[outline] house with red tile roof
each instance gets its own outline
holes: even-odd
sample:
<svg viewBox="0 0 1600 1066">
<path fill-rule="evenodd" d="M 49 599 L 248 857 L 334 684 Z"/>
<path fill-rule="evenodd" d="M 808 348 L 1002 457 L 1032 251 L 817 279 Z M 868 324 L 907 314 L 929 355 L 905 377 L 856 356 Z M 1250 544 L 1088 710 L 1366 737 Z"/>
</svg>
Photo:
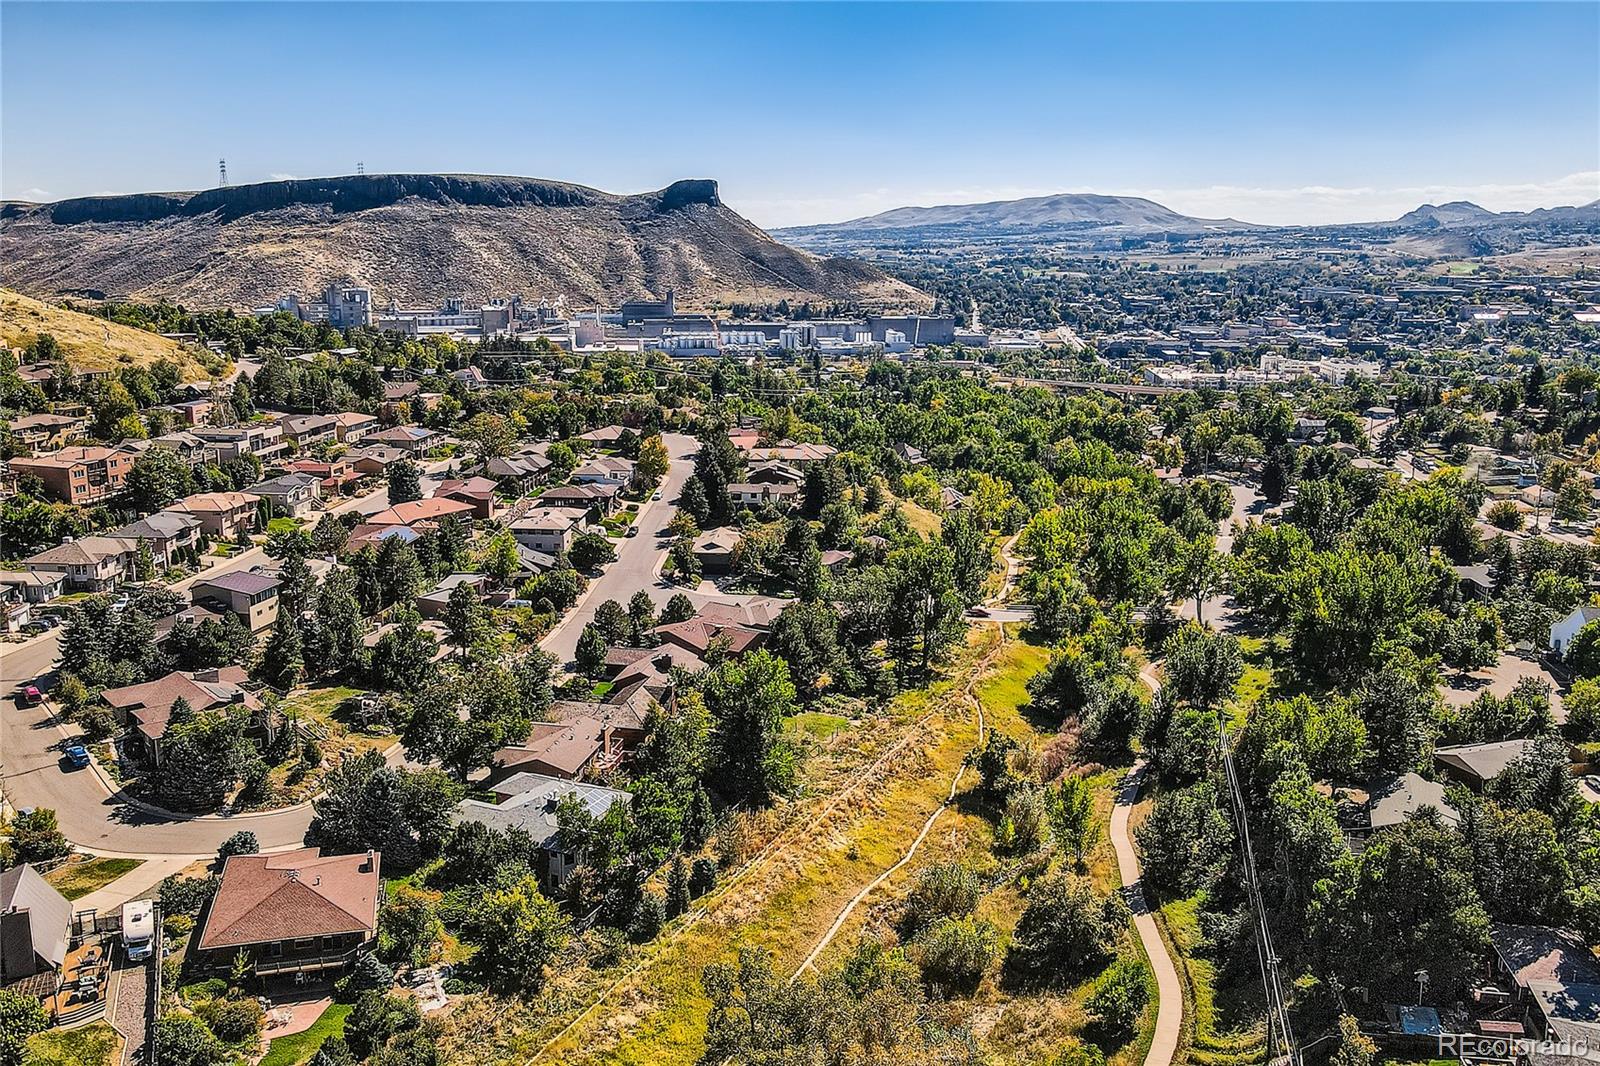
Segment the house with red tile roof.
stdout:
<svg viewBox="0 0 1600 1066">
<path fill-rule="evenodd" d="M 241 951 L 250 959 L 253 972 L 262 978 L 333 974 L 350 967 L 360 951 L 370 947 L 376 938 L 377 914 L 382 900 L 381 855 L 373 851 L 352 855 L 322 855 L 317 847 L 269 855 L 232 855 L 226 860 L 217 891 L 194 945 L 204 963 L 220 968 L 230 967 Z"/>
<path fill-rule="evenodd" d="M 474 517 L 490 520 L 494 518 L 497 508 L 496 490 L 499 484 L 491 478 L 475 476 L 470 478 L 445 480 L 440 483 L 434 494 L 434 499 L 448 499 L 471 504 Z"/>
<path fill-rule="evenodd" d="M 369 516 L 365 524 L 376 525 L 411 525 L 418 522 L 435 522 L 448 515 L 454 515 L 464 519 L 470 519 L 474 510 L 473 504 L 457 500 L 434 497 L 427 499 L 403 502 Z"/>
</svg>

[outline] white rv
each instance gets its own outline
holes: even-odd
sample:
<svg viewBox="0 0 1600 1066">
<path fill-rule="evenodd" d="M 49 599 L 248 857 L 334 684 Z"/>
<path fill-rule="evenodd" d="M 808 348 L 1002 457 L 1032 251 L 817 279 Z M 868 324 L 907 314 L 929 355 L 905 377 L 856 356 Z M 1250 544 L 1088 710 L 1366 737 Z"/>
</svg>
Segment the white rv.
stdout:
<svg viewBox="0 0 1600 1066">
<path fill-rule="evenodd" d="M 155 928 L 152 900 L 133 900 L 124 905 L 122 917 L 122 939 L 127 959 L 132 962 L 138 962 L 150 957 L 153 951 Z"/>
</svg>

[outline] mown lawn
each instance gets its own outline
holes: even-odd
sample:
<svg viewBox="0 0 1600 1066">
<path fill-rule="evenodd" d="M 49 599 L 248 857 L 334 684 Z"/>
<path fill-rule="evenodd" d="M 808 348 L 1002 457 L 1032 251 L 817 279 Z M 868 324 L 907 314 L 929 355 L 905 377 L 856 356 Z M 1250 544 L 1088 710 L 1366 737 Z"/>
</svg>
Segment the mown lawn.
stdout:
<svg viewBox="0 0 1600 1066">
<path fill-rule="evenodd" d="M 346 1019 L 352 1008 L 351 1004 L 334 1003 L 330 1005 L 311 1027 L 300 1033 L 278 1038 L 270 1042 L 267 1053 L 257 1066 L 296 1066 L 309 1060 L 327 1038 L 343 1035 Z"/>
<path fill-rule="evenodd" d="M 103 1020 L 88 1025 L 62 1030 L 52 1030 L 34 1035 L 27 1042 L 25 1061 L 31 1066 L 106 1066 L 117 1062 L 120 1057 L 121 1037 Z"/>
<path fill-rule="evenodd" d="M 129 858 L 102 858 L 98 857 L 79 862 L 68 862 L 46 873 L 43 878 L 70 901 L 78 899 L 114 881 L 141 865 L 144 860 Z"/>
</svg>

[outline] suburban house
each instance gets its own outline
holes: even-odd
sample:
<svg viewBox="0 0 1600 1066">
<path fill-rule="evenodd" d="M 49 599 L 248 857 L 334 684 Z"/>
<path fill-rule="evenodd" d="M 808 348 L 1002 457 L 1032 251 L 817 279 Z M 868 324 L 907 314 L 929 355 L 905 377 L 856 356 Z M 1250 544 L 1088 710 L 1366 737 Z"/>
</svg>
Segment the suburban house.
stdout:
<svg viewBox="0 0 1600 1066">
<path fill-rule="evenodd" d="M 693 551 L 700 564 L 702 571 L 706 573 L 725 573 L 732 569 L 735 552 L 742 537 L 738 531 L 730 528 L 719 528 L 701 533 L 693 542 Z"/>
<path fill-rule="evenodd" d="M 453 573 L 445 577 L 431 590 L 417 597 L 416 605 L 423 618 L 438 618 L 444 616 L 451 595 L 457 587 L 464 585 L 472 588 L 480 597 L 483 593 L 488 580 L 486 575 L 479 573 Z"/>
<path fill-rule="evenodd" d="M 596 456 L 581 463 L 573 471 L 569 481 L 575 484 L 596 484 L 626 486 L 635 478 L 636 462 L 625 458 L 606 456 Z"/>
<path fill-rule="evenodd" d="M 624 434 L 631 431 L 619 425 L 611 425 L 578 435 L 578 439 L 588 442 L 598 447 L 616 447 L 621 440 Z"/>
<path fill-rule="evenodd" d="M 384 475 L 392 464 L 408 457 L 408 453 L 402 449 L 381 445 L 364 445 L 347 453 L 345 458 L 357 472 L 363 475 Z"/>
<path fill-rule="evenodd" d="M 904 462 L 910 466 L 923 465 L 927 463 L 927 459 L 919 448 L 903 442 L 894 444 L 892 451 Z"/>
<path fill-rule="evenodd" d="M 601 516 L 609 515 L 617 508 L 623 486 L 607 483 L 559 485 L 546 491 L 539 498 L 540 505 L 547 507 L 570 507 L 591 510 Z"/>
<path fill-rule="evenodd" d="M 535 723 L 523 741 L 501 748 L 492 758 L 487 783 L 491 785 L 518 773 L 534 773 L 575 781 L 586 773 L 609 770 L 619 764 L 627 751 L 644 739 L 650 698 L 640 690 L 641 699 L 632 699 L 633 691 L 619 702 L 613 702 L 620 694 L 610 692 L 605 703 L 558 701 L 551 708 L 552 721 Z"/>
<path fill-rule="evenodd" d="M 44 603 L 63 595 L 65 591 L 66 574 L 60 570 L 43 569 L 36 571 L 0 571 L 0 586 L 10 590 L 17 601 L 33 604 Z"/>
<path fill-rule="evenodd" d="M 435 522 L 447 516 L 452 515 L 469 522 L 474 508 L 470 503 L 435 497 L 396 504 L 367 518 L 367 524 L 378 525 L 411 525 L 418 522 Z"/>
<path fill-rule="evenodd" d="M 519 829 L 529 834 L 539 850 L 535 872 L 546 892 L 554 895 L 564 884 L 571 872 L 582 860 L 582 854 L 565 851 L 559 846 L 556 809 L 564 798 L 573 797 L 596 819 L 602 818 L 615 803 L 630 804 L 631 796 L 627 792 L 536 773 L 518 772 L 492 788 L 495 803 L 467 798 L 459 803 L 454 818 L 455 823 L 475 822 L 500 831 Z"/>
<path fill-rule="evenodd" d="M 197 547 L 201 521 L 192 514 L 175 511 L 161 511 L 124 526 L 114 531 L 112 536 L 148 545 L 158 565 L 164 568 L 176 565 L 178 554 Z"/>
<path fill-rule="evenodd" d="M 102 691 L 101 697 L 114 713 L 120 725 L 127 729 L 129 739 L 138 744 L 146 758 L 155 765 L 161 761 L 161 743 L 170 722 L 172 707 L 181 698 L 194 710 L 199 711 L 227 705 L 239 705 L 257 715 L 262 705 L 242 687 L 248 675 L 243 668 L 234 666 L 195 672 L 176 671 L 149 682 Z"/>
<path fill-rule="evenodd" d="M 1600 619 L 1600 607 L 1585 605 L 1578 605 L 1568 615 L 1552 624 L 1550 632 L 1550 649 L 1557 657 L 1564 657 L 1572 642 L 1587 624 Z"/>
<path fill-rule="evenodd" d="M 413 544 L 423 535 L 422 531 L 403 525 L 386 525 L 363 523 L 350 530 L 344 548 L 345 553 L 354 553 L 368 544 L 381 548 L 384 541 L 397 537 L 404 543 Z"/>
<path fill-rule="evenodd" d="M 587 511 L 571 508 L 538 507 L 529 511 L 511 523 L 509 529 L 514 539 L 525 548 L 553 556 L 566 551 L 581 528 Z"/>
<path fill-rule="evenodd" d="M 214 539 L 235 539 L 241 531 L 250 531 L 255 528 L 258 497 L 244 492 L 216 492 L 196 494 L 179 501 L 168 509 L 191 514 L 199 520 L 202 533 Z"/>
<path fill-rule="evenodd" d="M 36 413 L 10 419 L 7 424 L 13 438 L 28 450 L 51 449 L 62 446 L 78 435 L 87 424 L 87 418 L 48 413 Z"/>
<path fill-rule="evenodd" d="M 485 464 L 485 473 L 500 482 L 512 482 L 522 484 L 530 484 L 549 470 L 552 464 L 542 453 L 526 452 L 510 456 L 493 458 Z"/>
<path fill-rule="evenodd" d="M 214 454 L 213 448 L 205 441 L 191 432 L 183 431 L 175 431 L 151 439 L 149 443 L 153 447 L 160 447 L 173 451 L 185 462 L 191 466 L 198 465 L 209 460 Z"/>
<path fill-rule="evenodd" d="M 213 602 L 235 613 L 251 632 L 258 632 L 274 623 L 278 615 L 278 594 L 281 584 L 276 577 L 250 571 L 236 571 L 197 581 L 190 589 L 193 603 Z"/>
<path fill-rule="evenodd" d="M 768 505 L 784 507 L 791 505 L 798 499 L 801 490 L 798 486 L 789 484 L 753 483 L 730 483 L 727 487 L 730 500 L 735 507 L 746 507 L 753 508 Z"/>
<path fill-rule="evenodd" d="M 263 978 L 301 974 L 324 974 L 345 969 L 376 939 L 377 915 L 383 896 L 380 853 L 323 856 L 318 848 L 311 847 L 270 855 L 232 855 L 225 862 L 217 890 L 195 943 L 196 949 L 212 966 L 227 969 L 242 950 L 250 958 L 254 975 Z"/>
<path fill-rule="evenodd" d="M 378 428 L 378 419 L 374 416 L 357 412 L 342 412 L 334 415 L 336 440 L 347 445 L 357 445 Z"/>
<path fill-rule="evenodd" d="M 473 517 L 489 520 L 494 518 L 497 507 L 497 482 L 487 477 L 476 476 L 471 478 L 447 480 L 441 482 L 435 492 L 434 498 L 453 500 L 470 504 L 473 508 Z"/>
<path fill-rule="evenodd" d="M 410 425 L 396 427 L 369 434 L 364 438 L 367 443 L 397 448 L 414 457 L 421 455 L 440 442 L 442 435 L 435 431 L 421 426 Z"/>
<path fill-rule="evenodd" d="M 1345 790 L 1340 794 L 1347 800 L 1355 801 L 1348 817 L 1341 817 L 1345 833 L 1354 840 L 1360 841 L 1373 833 L 1400 825 L 1425 807 L 1435 810 L 1446 825 L 1459 825 L 1460 813 L 1444 799 L 1446 786 L 1442 783 L 1431 781 L 1412 771 L 1402 774 L 1388 774 L 1377 779 L 1363 792 L 1359 790 Z"/>
<path fill-rule="evenodd" d="M 776 460 L 802 469 L 816 463 L 823 462 L 837 454 L 837 449 L 825 444 L 797 443 L 791 440 L 784 440 L 770 446 L 753 445 L 741 448 L 752 462 Z"/>
<path fill-rule="evenodd" d="M 704 659 L 712 644 L 720 639 L 729 642 L 729 654 L 735 657 L 756 649 L 765 641 L 767 634 L 763 631 L 704 618 L 698 616 L 685 621 L 657 626 L 653 631 L 662 644 L 671 644 L 683 648 Z"/>
<path fill-rule="evenodd" d="M 1435 763 L 1448 776 L 1475 789 L 1479 789 L 1492 780 L 1529 747 L 1531 741 L 1527 739 L 1514 739 L 1505 741 L 1437 747 L 1434 752 Z"/>
<path fill-rule="evenodd" d="M 75 505 L 101 502 L 123 492 L 127 475 L 132 468 L 136 456 L 127 450 L 90 446 L 66 448 L 38 456 L 13 458 L 9 461 L 12 472 L 20 477 L 31 476 L 38 479 L 46 496 L 55 500 Z"/>
<path fill-rule="evenodd" d="M 321 479 L 309 473 L 291 472 L 253 484 L 245 491 L 269 502 L 275 515 L 297 517 L 302 516 L 312 510 L 321 497 Z"/>
<path fill-rule="evenodd" d="M 1600 1046 L 1600 962 L 1581 936 L 1569 930 L 1540 926 L 1498 925 L 1492 927 L 1490 938 L 1496 957 L 1496 970 L 1512 982 L 1525 1026 L 1548 1041 L 1587 1046 L 1592 1051 Z"/>
<path fill-rule="evenodd" d="M 282 453 L 286 447 L 283 428 L 277 423 L 266 422 L 241 426 L 227 427 L 198 427 L 193 430 L 194 435 L 208 442 L 216 450 L 220 461 L 246 455 L 254 455 L 265 460 Z"/>
<path fill-rule="evenodd" d="M 800 485 L 804 480 L 805 475 L 797 468 L 784 462 L 774 460 L 750 464 L 746 476 L 750 484 L 779 484 Z"/>
<path fill-rule="evenodd" d="M 43 1000 L 57 991 L 69 945 L 72 905 L 30 865 L 22 864 L 0 872 L 0 988 Z"/>
<path fill-rule="evenodd" d="M 113 589 L 129 577 L 137 551 L 136 542 L 118 537 L 91 536 L 64 543 L 24 560 L 30 572 L 63 574 L 67 591 L 101 592 Z"/>
<path fill-rule="evenodd" d="M 288 472 L 309 475 L 318 480 L 320 487 L 320 498 L 324 499 L 342 492 L 346 485 L 358 479 L 360 474 L 344 459 L 326 461 L 313 459 L 300 459 L 285 465 Z"/>
<path fill-rule="evenodd" d="M 285 438 L 298 448 L 305 449 L 324 442 L 334 442 L 337 438 L 337 421 L 334 416 L 313 414 L 284 417 L 280 423 Z"/>
</svg>

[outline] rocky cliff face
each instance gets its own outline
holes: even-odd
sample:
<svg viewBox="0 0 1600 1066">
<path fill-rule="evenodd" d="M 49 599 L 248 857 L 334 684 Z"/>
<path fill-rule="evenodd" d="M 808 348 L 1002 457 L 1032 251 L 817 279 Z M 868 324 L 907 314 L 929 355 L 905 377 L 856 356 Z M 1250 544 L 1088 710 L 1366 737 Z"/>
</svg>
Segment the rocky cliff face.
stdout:
<svg viewBox="0 0 1600 1066">
<path fill-rule="evenodd" d="M 308 295 L 334 278 L 349 277 L 373 287 L 377 301 L 427 305 L 453 296 L 476 300 L 519 294 L 532 298 L 564 296 L 581 306 L 660 294 L 672 287 L 682 304 L 795 300 L 854 301 L 876 307 L 923 307 L 928 297 L 865 264 L 849 259 L 822 259 L 781 244 L 721 203 L 714 180 L 684 180 L 656 192 L 623 196 L 575 185 L 529 178 L 423 174 L 354 176 L 263 183 L 193 192 L 83 198 L 40 205 L 9 203 L 0 212 L 0 280 L 19 291 L 42 297 L 89 290 L 148 299 L 164 297 L 197 307 L 240 307 L 263 304 L 290 290 Z"/>
</svg>

